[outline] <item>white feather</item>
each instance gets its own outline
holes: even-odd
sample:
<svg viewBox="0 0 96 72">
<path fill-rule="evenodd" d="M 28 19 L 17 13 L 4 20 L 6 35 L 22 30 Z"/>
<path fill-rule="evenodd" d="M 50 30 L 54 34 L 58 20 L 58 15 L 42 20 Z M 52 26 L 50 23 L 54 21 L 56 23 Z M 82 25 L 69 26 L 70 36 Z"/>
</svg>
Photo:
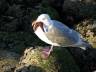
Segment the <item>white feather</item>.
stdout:
<svg viewBox="0 0 96 72">
<path fill-rule="evenodd" d="M 49 40 L 40 27 L 38 27 L 36 31 L 34 33 L 43 41 L 49 44 L 57 46 L 61 46 L 60 45 L 56 43 L 52 43 L 51 40 Z"/>
</svg>

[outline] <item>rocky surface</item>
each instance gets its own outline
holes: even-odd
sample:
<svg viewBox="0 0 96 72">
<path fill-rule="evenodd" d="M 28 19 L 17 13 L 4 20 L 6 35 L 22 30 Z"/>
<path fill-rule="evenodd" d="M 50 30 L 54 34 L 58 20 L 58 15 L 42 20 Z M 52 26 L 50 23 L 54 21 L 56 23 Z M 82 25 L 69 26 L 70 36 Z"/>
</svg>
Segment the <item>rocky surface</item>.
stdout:
<svg viewBox="0 0 96 72">
<path fill-rule="evenodd" d="M 70 48 L 72 47 L 66 48 L 62 48 L 54 47 L 54 48 L 53 52 L 52 52 L 50 57 L 46 60 L 41 58 L 41 52 L 43 47 L 36 47 L 36 49 L 33 49 L 33 47 L 29 47 L 31 48 L 27 48 L 24 52 L 23 56 L 20 58 L 19 65 L 15 68 L 15 72 L 23 71 L 28 72 L 26 71 L 31 72 L 65 72 L 63 71 L 68 72 L 92 72 L 96 70 L 96 49 L 90 49 L 86 51 L 83 50 L 79 48 Z"/>
<path fill-rule="evenodd" d="M 81 72 L 92 72 L 96 71 L 96 49 L 92 48 L 85 51 L 79 48 L 70 48 L 72 49 L 68 48 L 67 47 L 68 50 L 72 55 L 75 60 L 75 62 L 79 65 L 80 71 Z"/>
<path fill-rule="evenodd" d="M 1 50 L 0 48 L 0 72 L 13 72 L 15 70 L 16 66 L 18 66 L 20 55 L 13 52 L 12 52 L 5 50 Z"/>
<path fill-rule="evenodd" d="M 49 0 L 49 4 L 53 7 L 58 11 L 62 22 L 63 22 L 69 26 L 69 27 L 73 27 L 74 25 L 75 24 L 76 24 L 81 21 L 87 18 L 91 18 L 94 19 L 92 18 L 96 19 L 96 13 L 95 15 L 96 11 L 96 1 L 94 0 L 57 0 L 59 1 L 55 0 Z"/>
<path fill-rule="evenodd" d="M 86 51 L 83 50 L 79 48 L 70 48 L 72 47 L 66 48 L 60 48 L 54 47 L 54 49 L 50 56 L 47 60 L 41 58 L 41 52 L 43 47 L 38 46 L 38 47 L 35 48 L 35 49 L 32 47 L 26 48 L 26 49 L 23 54 L 22 56 L 16 53 L 4 50 L 0 50 L 0 72 L 65 72 L 63 71 L 68 72 L 92 72 L 96 70 L 96 49 L 90 49 Z"/>
<path fill-rule="evenodd" d="M 85 20 L 76 25 L 76 30 L 80 32 L 84 39 L 85 38 L 95 49 L 96 47 L 96 20 L 90 19 L 86 19 L 88 20 Z"/>
<path fill-rule="evenodd" d="M 52 53 L 48 59 L 46 59 L 46 60 L 41 58 L 41 55 L 42 47 L 36 47 L 36 49 L 33 49 L 32 47 L 30 48 L 29 48 L 24 51 L 24 55 L 22 56 L 20 60 L 19 65 L 15 70 L 15 72 L 23 72 L 21 71 L 28 72 L 65 72 L 63 71 L 68 72 L 80 72 L 79 68 L 78 67 L 74 61 L 73 57 L 71 56 L 69 52 L 65 49 L 60 49 L 62 48 L 59 49 L 55 47 L 55 49 Z M 61 57 L 62 56 L 64 57 Z"/>
<path fill-rule="evenodd" d="M 53 52 L 51 57 L 46 61 L 42 61 L 42 59 L 37 59 L 36 57 L 39 56 L 39 58 L 41 57 L 40 56 L 38 52 L 40 50 L 36 49 L 38 50 L 35 49 L 37 53 L 32 54 L 34 55 L 34 56 L 29 57 L 32 53 L 30 52 L 34 50 L 32 49 L 26 49 L 26 48 L 34 46 L 44 46 L 48 45 L 46 44 L 40 40 L 34 35 L 31 25 L 32 21 L 35 20 L 38 15 L 42 13 L 48 13 L 53 18 L 51 19 L 55 19 L 59 20 L 64 23 L 70 27 L 75 29 L 81 33 L 85 39 L 87 39 L 92 45 L 93 43 L 93 47 L 96 48 L 96 40 L 95 42 L 96 36 L 96 30 L 95 26 L 96 22 L 96 1 L 94 0 L 47 0 L 49 1 L 43 0 L 0 0 L 0 49 L 6 50 L 8 51 L 4 51 L 0 50 L 0 70 L 2 71 L 9 72 L 14 71 L 14 70 L 18 72 L 18 70 L 21 71 L 25 72 L 32 71 L 37 71 L 44 72 L 47 70 L 51 71 L 51 67 L 53 72 L 59 71 L 60 72 L 91 72 L 95 70 L 96 70 L 96 50 L 94 49 L 83 51 L 81 49 L 77 48 L 66 48 L 59 50 L 58 49 Z M 18 67 L 18 56 L 16 55 L 20 54 L 20 55 L 24 52 L 25 50 L 25 52 L 20 61 Z M 35 55 L 36 60 L 36 61 L 42 63 L 40 64 L 33 64 L 34 62 L 34 57 Z M 17 54 L 14 56 L 15 52 Z M 48 61 L 48 63 L 50 64 L 46 65 Z M 16 57 L 16 59 L 13 58 Z M 55 62 L 56 64 L 53 63 Z M 43 64 L 42 66 L 40 65 Z M 11 50 L 11 54 L 10 52 Z M 4 52 L 4 56 L 3 54 Z"/>
<path fill-rule="evenodd" d="M 44 13 L 48 13 L 53 17 L 55 18 L 58 17 L 58 14 L 55 10 L 55 9 L 49 6 L 43 2 L 40 1 L 42 0 L 31 1 L 33 0 L 27 0 L 23 1 L 23 0 L 18 1 L 20 0 L 14 1 L 16 0 L 9 0 L 11 1 L 6 2 L 8 1 L 3 1 L 6 3 L 0 3 L 2 4 L 6 4 L 4 6 L 8 5 L 7 8 L 5 7 L 3 7 L 6 8 L 6 10 L 4 9 L 5 11 L 4 10 L 2 14 L 1 12 L 0 23 L 1 23 L 0 26 L 0 31 L 17 32 L 15 31 L 31 31 L 32 29 L 31 28 L 31 24 L 32 22 L 39 14 Z M 12 2 L 11 6 L 10 3 L 10 2 Z M 21 2 L 21 3 L 18 2 L 22 1 Z M 31 6 L 32 5 L 34 6 Z"/>
</svg>

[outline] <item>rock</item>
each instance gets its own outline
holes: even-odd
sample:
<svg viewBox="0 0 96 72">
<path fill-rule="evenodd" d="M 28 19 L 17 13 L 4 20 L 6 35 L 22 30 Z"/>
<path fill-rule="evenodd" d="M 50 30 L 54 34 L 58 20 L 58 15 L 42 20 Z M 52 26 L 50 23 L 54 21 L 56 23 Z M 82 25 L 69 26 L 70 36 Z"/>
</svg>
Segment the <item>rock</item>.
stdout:
<svg viewBox="0 0 96 72">
<path fill-rule="evenodd" d="M 19 71 L 26 72 L 47 72 L 41 68 L 37 66 L 34 66 L 30 65 L 28 66 L 22 66 L 16 69 L 14 72 L 21 72 Z"/>
<path fill-rule="evenodd" d="M 37 16 L 41 14 L 42 13 L 47 13 L 51 15 L 51 16 L 55 18 L 59 18 L 58 13 L 57 11 L 46 3 L 45 3 L 40 0 L 32 1 L 34 0 L 28 0 L 26 1 L 24 0 L 22 4 L 16 4 L 15 1 L 15 0 L 12 0 L 10 2 L 12 1 L 12 4 L 10 5 L 8 5 L 8 10 L 7 8 L 3 15 L 0 17 L 0 24 L 1 22 L 0 29 L 2 31 L 12 32 L 21 31 L 28 31 L 29 32 L 30 31 L 31 33 L 32 29 L 31 24 L 33 20 L 37 18 Z M 22 0 L 16 0 L 16 1 L 17 2 Z M 39 3 L 35 5 L 34 6 L 35 3 Z M 30 6 L 31 5 L 33 6 Z"/>
<path fill-rule="evenodd" d="M 96 20 L 92 19 L 87 19 L 83 21 L 76 25 L 76 30 L 80 32 L 83 37 L 84 38 L 91 44 L 92 44 L 95 49 L 96 47 L 96 28 L 95 24 Z"/>
<path fill-rule="evenodd" d="M 36 1 L 32 0 L 26 0 L 28 1 L 22 0 L 7 0 L 9 4 L 9 5 L 18 4 L 27 4 L 31 5 L 29 4 L 33 5 L 32 4 L 40 2 L 42 0 L 34 0 Z"/>
<path fill-rule="evenodd" d="M 46 45 L 46 44 L 36 37 L 35 34 L 34 34 L 31 32 L 0 32 L 0 49 L 3 48 L 1 49 L 6 49 L 13 52 L 20 53 L 21 54 L 24 50 L 26 47 L 37 45 L 44 45 L 42 46 Z"/>
<path fill-rule="evenodd" d="M 5 13 L 6 9 L 8 8 L 8 4 L 7 4 L 6 0 L 0 0 L 0 16 Z"/>
<path fill-rule="evenodd" d="M 21 6 L 23 5 L 19 5 L 13 4 L 14 5 L 10 6 L 9 7 L 5 14 L 6 16 L 19 17 L 23 16 L 23 14 L 22 14 L 24 10 L 22 12 Z"/>
<path fill-rule="evenodd" d="M 85 51 L 81 49 L 76 47 L 77 48 L 68 48 L 68 51 L 71 53 L 79 67 L 81 72 L 94 72 L 92 71 L 96 70 L 96 49 L 95 48 L 91 48 L 86 50 Z"/>
<path fill-rule="evenodd" d="M 17 64 L 18 66 L 19 58 L 20 55 L 13 52 L 8 51 L 4 50 L 1 50 L 0 48 L 0 72 L 2 71 L 3 72 L 13 72 L 16 66 Z"/>
<path fill-rule="evenodd" d="M 15 72 L 21 72 L 19 71 L 23 72 L 21 71 L 26 72 L 65 72 L 63 71 L 67 72 L 71 71 L 76 72 L 80 72 L 78 67 L 75 63 L 72 57 L 69 52 L 65 49 L 61 49 L 60 51 L 57 47 L 57 50 L 54 50 L 54 51 L 51 55 L 47 60 L 42 59 L 41 57 L 41 53 L 42 47 L 36 47 L 36 49 L 33 49 L 32 47 L 30 48 L 29 48 L 24 51 L 24 55 L 22 56 L 20 60 L 19 65 L 20 66 L 16 67 Z"/>
<path fill-rule="evenodd" d="M 96 13 L 95 15 L 96 11 L 96 1 L 94 0 L 57 0 L 59 1 L 55 0 L 49 0 L 49 4 L 57 10 L 60 16 L 62 22 L 69 26 L 69 27 L 73 28 L 75 26 L 73 25 L 79 22 L 84 19 L 89 18 L 94 18 L 92 19 L 96 18 Z"/>
<path fill-rule="evenodd" d="M 25 4 L 28 6 L 37 6 L 35 5 L 42 2 L 42 0 L 41 0 L 25 0 L 24 3 Z"/>
<path fill-rule="evenodd" d="M 13 19 L 12 21 L 5 23 L 1 23 L 1 25 L 0 30 L 3 31 L 13 32 L 17 30 L 18 26 L 18 20 L 17 19 Z"/>
<path fill-rule="evenodd" d="M 96 16 L 95 17 L 95 12 L 96 6 L 94 4 L 90 3 L 85 3 L 81 1 L 76 1 L 78 0 L 74 1 L 70 0 L 65 0 L 63 4 L 63 8 L 62 6 L 63 9 L 62 9 L 65 14 L 73 16 L 74 18 L 78 20 L 80 17 L 84 18 L 89 17 L 87 18 L 91 17 L 89 18 L 95 18 Z"/>
<path fill-rule="evenodd" d="M 15 0 L 7 0 L 7 1 L 9 5 L 13 5 Z"/>
<path fill-rule="evenodd" d="M 80 0 L 85 3 L 89 3 L 96 4 L 96 1 L 94 0 Z"/>
<path fill-rule="evenodd" d="M 49 0 L 49 4 L 57 8 L 62 8 L 63 4 L 65 0 Z"/>
<path fill-rule="evenodd" d="M 17 4 L 24 4 L 24 0 L 14 0 L 14 3 Z"/>
</svg>

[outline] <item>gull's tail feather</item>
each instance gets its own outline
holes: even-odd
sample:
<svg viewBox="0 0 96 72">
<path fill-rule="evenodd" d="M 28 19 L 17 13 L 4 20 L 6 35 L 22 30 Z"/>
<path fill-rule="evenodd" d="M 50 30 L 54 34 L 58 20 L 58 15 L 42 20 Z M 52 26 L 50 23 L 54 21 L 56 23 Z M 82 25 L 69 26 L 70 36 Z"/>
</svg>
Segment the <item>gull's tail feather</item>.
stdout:
<svg viewBox="0 0 96 72">
<path fill-rule="evenodd" d="M 73 47 L 78 47 L 84 50 L 90 49 L 93 48 L 91 44 L 87 41 L 82 38 L 79 39 L 77 44 L 73 45 Z"/>
<path fill-rule="evenodd" d="M 82 44 L 80 48 L 85 50 L 93 48 L 91 44 L 87 41 L 83 39 L 82 40 Z"/>
</svg>

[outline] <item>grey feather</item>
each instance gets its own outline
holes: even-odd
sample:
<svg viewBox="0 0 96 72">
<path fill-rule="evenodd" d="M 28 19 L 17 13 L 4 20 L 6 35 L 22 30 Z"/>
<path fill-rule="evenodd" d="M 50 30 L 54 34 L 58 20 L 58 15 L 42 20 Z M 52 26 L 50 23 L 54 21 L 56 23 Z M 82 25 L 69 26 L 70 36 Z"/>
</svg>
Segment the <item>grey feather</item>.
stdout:
<svg viewBox="0 0 96 72">
<path fill-rule="evenodd" d="M 45 33 L 49 40 L 50 40 L 54 43 L 57 43 L 61 45 L 62 46 L 67 47 L 65 46 L 70 46 L 76 44 L 79 40 L 80 36 L 79 33 L 78 33 L 75 31 L 67 27 L 67 26 L 60 22 L 55 20 L 52 20 L 53 23 L 51 28 L 47 30 L 49 31 Z"/>
</svg>

